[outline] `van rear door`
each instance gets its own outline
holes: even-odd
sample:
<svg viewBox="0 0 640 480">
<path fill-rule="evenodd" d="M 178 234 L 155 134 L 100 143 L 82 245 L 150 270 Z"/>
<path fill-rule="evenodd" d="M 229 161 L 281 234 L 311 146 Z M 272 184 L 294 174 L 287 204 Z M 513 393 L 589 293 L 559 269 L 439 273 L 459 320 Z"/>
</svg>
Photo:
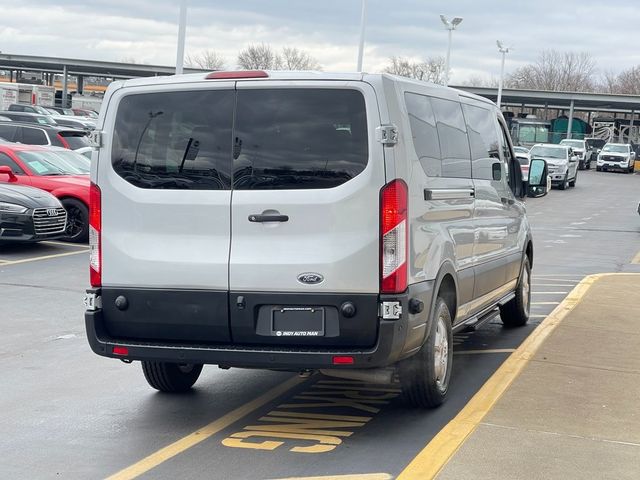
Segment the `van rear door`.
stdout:
<svg viewBox="0 0 640 480">
<path fill-rule="evenodd" d="M 372 346 L 377 338 L 377 296 L 379 289 L 379 194 L 385 182 L 383 148 L 373 137 L 380 120 L 375 94 L 371 86 L 361 82 L 314 82 L 244 81 L 237 84 L 237 103 L 233 137 L 233 158 L 232 238 L 229 270 L 231 326 L 232 337 L 235 343 L 330 346 Z M 349 302 L 355 306 L 354 316 L 345 315 L 341 306 Z"/>
<path fill-rule="evenodd" d="M 203 87 L 202 83 L 124 88 L 116 91 L 108 101 L 104 130 L 113 129 L 100 153 L 96 182 L 102 193 L 102 293 L 105 324 L 113 337 L 180 342 L 224 343 L 230 341 L 228 318 L 228 267 L 230 240 L 231 166 L 231 140 L 235 92 L 233 82 L 217 82 Z"/>
</svg>

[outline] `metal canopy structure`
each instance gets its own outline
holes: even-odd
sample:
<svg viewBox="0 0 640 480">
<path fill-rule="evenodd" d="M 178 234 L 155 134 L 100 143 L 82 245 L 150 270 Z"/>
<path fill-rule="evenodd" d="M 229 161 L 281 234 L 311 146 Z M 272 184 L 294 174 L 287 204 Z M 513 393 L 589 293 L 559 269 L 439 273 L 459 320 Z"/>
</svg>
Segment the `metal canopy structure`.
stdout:
<svg viewBox="0 0 640 480">
<path fill-rule="evenodd" d="M 23 71 L 56 73 L 63 74 L 65 70 L 68 75 L 75 75 L 105 77 L 121 79 L 175 74 L 175 67 L 167 66 L 125 63 L 50 57 L 46 57 L 23 55 L 16 55 L 0 53 L 0 70 L 18 70 Z M 195 73 L 209 71 L 196 68 L 185 68 L 183 73 Z"/>
<path fill-rule="evenodd" d="M 562 92 L 529 90 L 503 89 L 502 94 L 502 103 L 512 105 L 537 108 L 560 109 L 572 109 L 582 111 L 605 111 L 625 113 L 640 111 L 640 96 L 611 94 Z M 496 102 L 499 89 L 486 87 L 455 87 L 460 89 L 489 99 Z"/>
</svg>

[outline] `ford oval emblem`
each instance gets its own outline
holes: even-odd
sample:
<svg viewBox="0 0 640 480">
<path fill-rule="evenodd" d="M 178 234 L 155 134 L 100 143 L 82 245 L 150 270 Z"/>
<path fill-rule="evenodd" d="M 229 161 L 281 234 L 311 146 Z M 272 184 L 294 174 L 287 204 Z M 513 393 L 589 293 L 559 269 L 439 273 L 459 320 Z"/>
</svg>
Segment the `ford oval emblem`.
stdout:
<svg viewBox="0 0 640 480">
<path fill-rule="evenodd" d="M 321 274 L 315 273 L 301 273 L 297 278 L 300 283 L 311 285 L 319 284 L 323 282 L 325 278 Z"/>
</svg>

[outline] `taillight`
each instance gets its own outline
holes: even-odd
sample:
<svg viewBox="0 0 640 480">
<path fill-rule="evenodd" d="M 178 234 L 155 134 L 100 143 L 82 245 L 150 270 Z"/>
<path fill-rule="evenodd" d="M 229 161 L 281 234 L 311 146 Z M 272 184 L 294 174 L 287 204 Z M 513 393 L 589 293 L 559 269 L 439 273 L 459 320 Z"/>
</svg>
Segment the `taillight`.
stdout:
<svg viewBox="0 0 640 480">
<path fill-rule="evenodd" d="M 101 269 L 102 265 L 101 244 L 101 192 L 98 186 L 91 182 L 90 189 L 90 202 L 89 225 L 90 264 L 90 282 L 92 287 L 101 287 Z"/>
<path fill-rule="evenodd" d="M 393 180 L 384 187 L 381 192 L 380 209 L 380 258 L 380 291 L 384 294 L 393 294 L 405 292 L 407 285 L 407 256 L 408 252 L 407 243 L 407 231 L 408 215 L 407 211 L 408 197 L 408 189 L 406 183 L 401 180 Z"/>
</svg>

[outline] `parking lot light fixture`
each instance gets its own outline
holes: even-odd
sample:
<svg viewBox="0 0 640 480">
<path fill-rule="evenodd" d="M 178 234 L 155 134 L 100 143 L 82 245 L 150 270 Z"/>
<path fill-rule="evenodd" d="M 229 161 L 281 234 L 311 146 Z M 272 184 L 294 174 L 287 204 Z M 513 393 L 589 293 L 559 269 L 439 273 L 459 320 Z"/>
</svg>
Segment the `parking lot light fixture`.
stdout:
<svg viewBox="0 0 640 480">
<path fill-rule="evenodd" d="M 365 36 L 366 18 L 367 0 L 362 0 L 361 19 L 360 32 L 359 47 L 358 51 L 357 68 L 357 72 L 362 72 L 363 68 L 363 60 L 364 50 Z"/>
<path fill-rule="evenodd" d="M 448 31 L 448 45 L 446 57 L 445 68 L 445 85 L 448 85 L 449 81 L 450 61 L 450 57 L 452 41 L 452 33 L 463 20 L 463 17 L 455 17 L 450 21 L 443 15 L 441 13 L 440 18 L 445 27 Z"/>
<path fill-rule="evenodd" d="M 501 70 L 499 80 L 498 94 L 496 103 L 499 109 L 501 107 L 501 102 L 503 85 L 504 77 L 504 70 L 506 54 L 509 53 L 511 47 L 506 46 L 499 40 L 497 40 L 496 43 L 498 47 L 499 51 L 502 55 L 501 62 Z"/>
</svg>

